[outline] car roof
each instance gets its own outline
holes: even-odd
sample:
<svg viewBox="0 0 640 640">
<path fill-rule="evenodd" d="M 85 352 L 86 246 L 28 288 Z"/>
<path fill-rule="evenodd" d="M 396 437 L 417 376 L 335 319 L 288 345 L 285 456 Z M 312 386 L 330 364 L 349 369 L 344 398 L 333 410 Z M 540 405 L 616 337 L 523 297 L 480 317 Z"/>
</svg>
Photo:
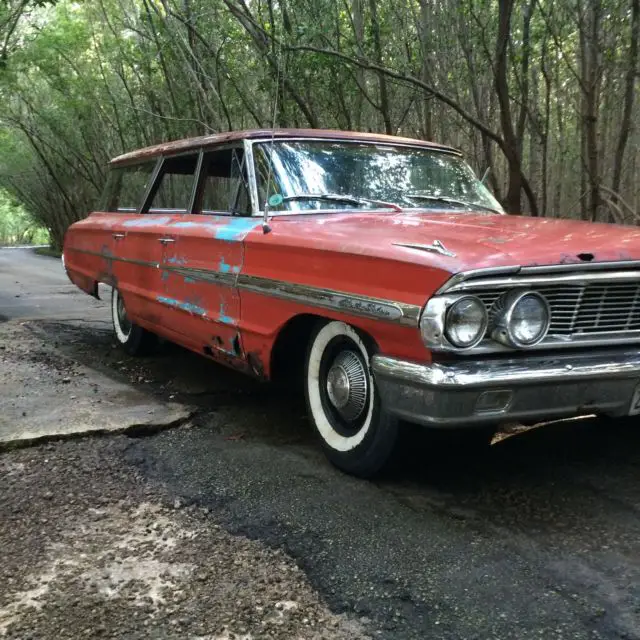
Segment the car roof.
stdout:
<svg viewBox="0 0 640 640">
<path fill-rule="evenodd" d="M 121 155 L 111 160 L 111 165 L 127 164 L 160 156 L 174 155 L 192 150 L 211 147 L 221 144 L 240 141 L 248 139 L 265 139 L 297 138 L 326 139 L 350 141 L 375 142 L 390 144 L 418 146 L 452 153 L 461 154 L 458 150 L 452 147 L 422 140 L 382 134 L 324 129 L 252 129 L 254 130 L 232 131 L 171 141 L 135 150 Z"/>
</svg>

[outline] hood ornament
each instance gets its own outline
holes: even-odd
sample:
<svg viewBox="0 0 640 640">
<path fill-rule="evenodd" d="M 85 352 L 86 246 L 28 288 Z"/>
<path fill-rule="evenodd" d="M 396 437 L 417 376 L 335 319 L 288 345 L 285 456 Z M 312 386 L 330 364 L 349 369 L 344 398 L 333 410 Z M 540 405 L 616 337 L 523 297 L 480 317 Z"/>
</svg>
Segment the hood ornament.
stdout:
<svg viewBox="0 0 640 640">
<path fill-rule="evenodd" d="M 436 239 L 430 245 L 415 243 L 392 243 L 396 246 L 399 246 L 435 253 L 453 258 L 456 257 L 457 254 L 447 249 L 441 241 Z"/>
</svg>

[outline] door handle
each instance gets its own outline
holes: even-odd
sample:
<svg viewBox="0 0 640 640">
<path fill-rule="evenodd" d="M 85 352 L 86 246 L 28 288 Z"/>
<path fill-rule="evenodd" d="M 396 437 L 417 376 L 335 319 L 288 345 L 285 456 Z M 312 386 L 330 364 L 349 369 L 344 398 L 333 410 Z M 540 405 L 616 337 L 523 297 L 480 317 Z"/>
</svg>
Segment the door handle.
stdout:
<svg viewBox="0 0 640 640">
<path fill-rule="evenodd" d="M 159 242 L 163 244 L 169 244 L 175 242 L 175 240 L 174 238 L 166 237 L 161 237 L 163 238 L 159 238 Z"/>
<path fill-rule="evenodd" d="M 125 233 L 113 233 L 112 236 L 116 240 L 125 238 Z"/>
</svg>

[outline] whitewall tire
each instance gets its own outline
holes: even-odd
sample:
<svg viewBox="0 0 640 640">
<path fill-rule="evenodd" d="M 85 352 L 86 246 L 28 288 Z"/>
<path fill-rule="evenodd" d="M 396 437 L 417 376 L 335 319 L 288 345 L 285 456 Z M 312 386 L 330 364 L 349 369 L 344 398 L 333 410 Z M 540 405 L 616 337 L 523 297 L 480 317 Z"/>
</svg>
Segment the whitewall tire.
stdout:
<svg viewBox="0 0 640 640">
<path fill-rule="evenodd" d="M 125 351 L 131 355 L 141 355 L 150 351 L 156 343 L 156 336 L 132 322 L 127 314 L 123 298 L 117 289 L 113 287 L 111 299 L 111 312 L 115 338 L 118 343 Z"/>
<path fill-rule="evenodd" d="M 305 393 L 309 415 L 326 453 L 331 462 L 346 472 L 365 477 L 373 475 L 383 467 L 393 451 L 398 431 L 397 419 L 388 414 L 381 406 L 370 367 L 370 352 L 360 335 L 354 328 L 342 322 L 332 321 L 320 323 L 312 334 L 307 354 L 305 373 Z"/>
</svg>

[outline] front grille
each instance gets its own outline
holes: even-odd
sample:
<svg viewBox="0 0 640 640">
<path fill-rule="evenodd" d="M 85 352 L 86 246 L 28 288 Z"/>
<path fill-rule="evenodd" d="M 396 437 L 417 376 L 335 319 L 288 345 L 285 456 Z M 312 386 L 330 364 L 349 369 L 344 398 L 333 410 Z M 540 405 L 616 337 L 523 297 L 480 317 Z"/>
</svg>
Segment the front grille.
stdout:
<svg viewBox="0 0 640 640">
<path fill-rule="evenodd" d="M 565 284 L 533 288 L 545 296 L 550 305 L 551 315 L 550 335 L 566 336 L 615 333 L 627 331 L 640 331 L 640 283 L 632 282 L 609 283 L 595 282 L 584 284 Z M 505 290 L 495 290 L 488 291 L 478 291 L 477 295 L 482 299 L 488 311 Z"/>
</svg>

